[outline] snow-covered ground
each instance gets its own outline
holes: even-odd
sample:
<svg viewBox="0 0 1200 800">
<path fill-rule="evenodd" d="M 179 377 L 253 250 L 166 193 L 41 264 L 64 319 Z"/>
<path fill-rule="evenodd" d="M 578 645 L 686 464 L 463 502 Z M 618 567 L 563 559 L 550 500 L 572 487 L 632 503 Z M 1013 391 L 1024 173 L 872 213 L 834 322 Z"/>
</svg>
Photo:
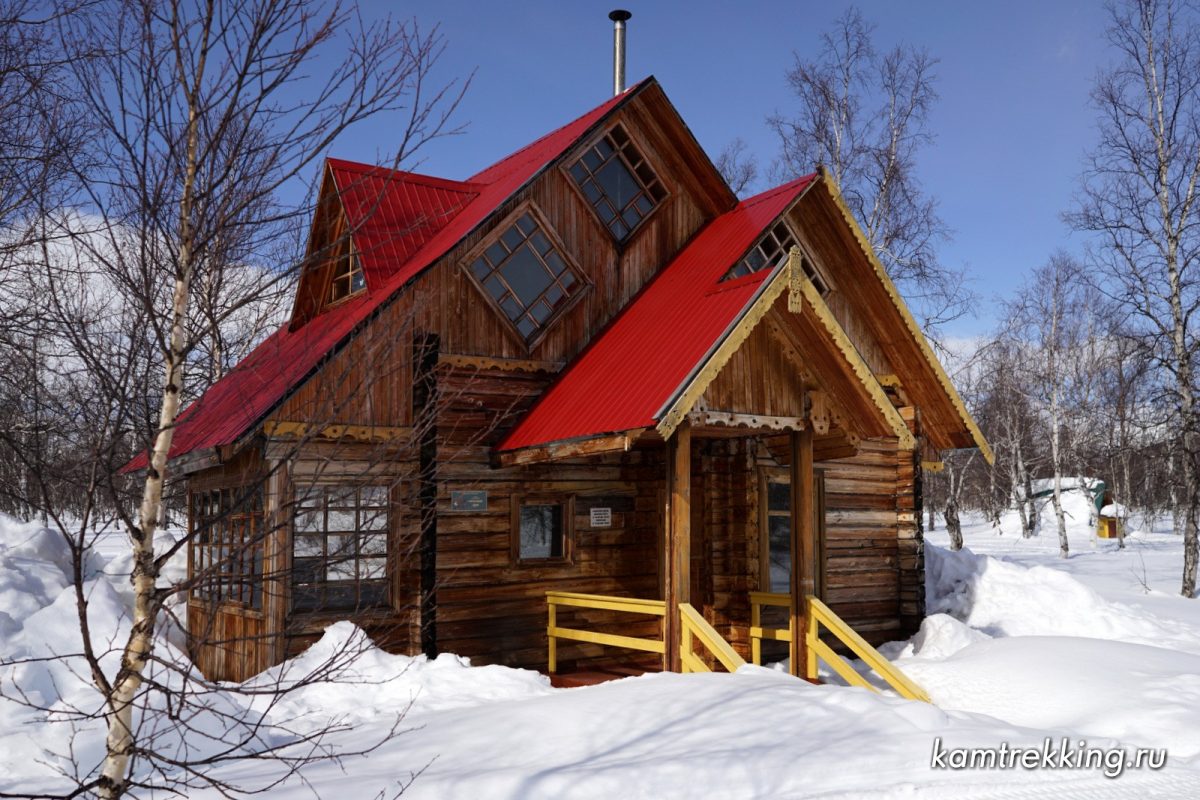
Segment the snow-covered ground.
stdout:
<svg viewBox="0 0 1200 800">
<path fill-rule="evenodd" d="M 770 669 L 749 667 L 733 675 L 648 675 L 589 688 L 556 690 L 538 673 L 497 667 L 475 668 L 449 654 L 432 661 L 368 650 L 342 673 L 343 683 L 306 686 L 277 703 L 231 692 L 219 701 L 283 724 L 298 738 L 334 716 L 351 727 L 329 741 L 348 750 L 379 744 L 370 754 L 313 764 L 270 791 L 271 798 L 390 797 L 411 780 L 405 798 L 937 797 L 1191 798 L 1200 792 L 1200 603 L 1178 597 L 1182 545 L 1171 533 L 1133 532 L 1124 551 L 1091 537 L 1084 499 L 1070 499 L 1072 558 L 1059 560 L 1054 532 L 1024 541 L 1010 519 L 1002 522 L 1002 533 L 971 517 L 965 530 L 968 552 L 949 553 L 941 528 L 928 536 L 929 618 L 916 638 L 884 648 L 934 698 L 935 706 L 835 685 L 812 686 Z M 71 620 L 73 590 L 61 564 L 62 553 L 44 531 L 0 521 L 0 658 L 75 649 Z M 1168 748 L 1170 757 L 1163 769 L 1130 769 L 1110 780 L 1094 769 L 933 769 L 933 748 L 1042 747 L 1048 736 L 1056 750 L 1067 736 L 1069 745 Z M 0 700 L 0 793 L 46 788 L 53 765 L 63 766 L 69 734 L 17 704 Z M 0 667 L 0 691 L 23 681 L 54 699 L 86 704 L 88 683 L 65 659 L 52 674 L 44 664 L 22 675 Z M 124 629 L 122 563 L 97 555 L 87 589 L 113 635 Z M 342 622 L 308 653 L 255 680 L 294 679 L 362 632 Z M 270 762 L 248 761 L 219 767 L 219 777 L 252 788 L 278 776 Z M 76 743 L 84 758 L 95 758 L 98 728 L 83 727 Z"/>
</svg>

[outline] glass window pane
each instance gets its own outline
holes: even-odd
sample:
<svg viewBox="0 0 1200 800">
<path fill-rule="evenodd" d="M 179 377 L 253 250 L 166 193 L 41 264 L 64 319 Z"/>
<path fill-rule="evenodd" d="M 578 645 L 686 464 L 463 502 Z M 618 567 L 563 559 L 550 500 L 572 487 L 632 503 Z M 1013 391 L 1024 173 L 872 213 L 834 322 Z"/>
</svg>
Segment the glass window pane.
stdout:
<svg viewBox="0 0 1200 800">
<path fill-rule="evenodd" d="M 293 553 L 293 557 L 319 557 L 323 555 L 323 543 L 324 537 L 319 535 L 308 535 L 298 534 L 294 536 Z"/>
<path fill-rule="evenodd" d="M 645 194 L 639 196 L 635 204 L 636 207 L 640 213 L 644 216 L 653 208 L 653 204 Z"/>
<path fill-rule="evenodd" d="M 567 270 L 566 262 L 555 252 L 551 252 L 546 258 L 547 263 L 555 275 L 560 275 Z"/>
<path fill-rule="evenodd" d="M 360 585 L 360 604 L 364 606 L 372 606 L 384 604 L 387 598 L 387 586 L 386 582 L 373 582 Z"/>
<path fill-rule="evenodd" d="M 532 244 L 537 253 L 544 254 L 551 249 L 551 243 L 544 235 L 539 232 L 533 234 L 530 238 Z"/>
<path fill-rule="evenodd" d="M 388 516 L 386 510 L 361 511 L 358 530 L 363 531 L 385 531 L 388 527 Z"/>
<path fill-rule="evenodd" d="M 609 140 L 609 137 L 606 136 L 597 143 L 596 149 L 602 156 L 606 158 L 615 152 L 612 145 Z M 619 129 L 614 129 L 613 134 L 613 138 L 619 142 L 624 142 L 626 138 L 623 131 Z"/>
<path fill-rule="evenodd" d="M 370 534 L 359 537 L 359 555 L 386 555 L 387 549 L 387 535 Z"/>
<path fill-rule="evenodd" d="M 528 339 L 536 332 L 537 328 L 533 322 L 526 317 L 522 317 L 516 324 L 521 335 Z"/>
<path fill-rule="evenodd" d="M 365 288 L 365 279 L 361 271 L 357 271 L 351 275 L 350 291 L 353 293 Z"/>
<path fill-rule="evenodd" d="M 539 325 L 545 323 L 547 319 L 552 315 L 553 311 L 550 305 L 543 301 L 538 301 L 530 310 L 531 315 Z"/>
<path fill-rule="evenodd" d="M 563 553 L 563 508 L 560 504 L 544 505 L 521 505 L 520 510 L 519 555 L 521 559 L 535 559 L 561 557 Z"/>
<path fill-rule="evenodd" d="M 327 530 L 332 531 L 351 531 L 355 529 L 355 514 L 353 509 L 335 509 L 331 508 L 328 512 Z"/>
<path fill-rule="evenodd" d="M 561 288 L 557 284 L 550 287 L 545 297 L 546 301 L 553 305 L 557 304 L 559 300 L 565 296 Z"/>
<path fill-rule="evenodd" d="M 521 245 L 525 238 L 518 228 L 515 226 L 508 229 L 501 237 L 503 242 L 508 248 L 510 252 L 516 249 Z"/>
<path fill-rule="evenodd" d="M 788 592 L 790 588 L 790 518 L 786 516 L 770 516 L 768 524 L 769 567 L 771 588 L 771 592 Z"/>
<path fill-rule="evenodd" d="M 299 532 L 315 532 L 323 530 L 324 526 L 323 515 L 323 511 L 319 508 L 314 509 L 300 510 L 295 514 L 295 530 Z"/>
<path fill-rule="evenodd" d="M 506 289 L 500 279 L 494 275 L 486 281 L 484 285 L 493 298 L 498 299 L 506 293 Z"/>
<path fill-rule="evenodd" d="M 384 486 L 367 486 L 361 488 L 359 493 L 360 501 L 360 505 L 364 507 L 382 507 L 387 505 L 388 501 L 388 488 Z"/>
<path fill-rule="evenodd" d="M 629 171 L 622 160 L 617 157 L 609 161 L 597 172 L 596 176 L 604 192 L 614 203 L 619 208 L 623 208 L 634 199 L 640 188 L 636 179 Z"/>
<path fill-rule="evenodd" d="M 518 218 L 517 225 L 523 233 L 527 236 L 533 232 L 536 228 L 536 225 L 532 219 L 527 213 Z"/>
<path fill-rule="evenodd" d="M 493 244 L 486 249 L 485 254 L 493 266 L 500 264 L 508 254 L 502 245 L 497 242 Z"/>
<path fill-rule="evenodd" d="M 624 212 L 623 217 L 625 222 L 631 229 L 637 225 L 640 220 L 640 216 L 637 211 L 636 208 L 631 206 Z"/>
<path fill-rule="evenodd" d="M 312 585 L 304 584 L 306 585 L 295 585 L 292 589 L 292 602 L 294 611 L 310 611 L 315 610 L 321 607 L 321 593 L 319 587 Z"/>
<path fill-rule="evenodd" d="M 614 219 L 610 225 L 610 229 L 618 240 L 624 239 L 625 235 L 627 234 L 629 229 L 618 219 Z"/>
<path fill-rule="evenodd" d="M 602 192 L 598 185 L 593 181 L 589 181 L 582 185 L 584 194 L 588 201 L 594 204 L 602 197 Z"/>
<path fill-rule="evenodd" d="M 481 257 L 476 259 L 472 266 L 472 270 L 476 277 L 481 280 L 485 279 L 491 270 L 490 267 L 484 258 Z"/>
<path fill-rule="evenodd" d="M 582 185 L 587 176 L 587 172 L 581 162 L 577 162 L 570 168 L 570 173 L 578 184 Z"/>
<path fill-rule="evenodd" d="M 789 511 L 791 504 L 791 488 L 789 483 L 768 482 L 768 508 L 772 511 Z"/>
<path fill-rule="evenodd" d="M 292 576 L 293 585 L 314 583 L 324 580 L 325 574 L 322 559 L 293 559 Z"/>
<path fill-rule="evenodd" d="M 522 303 L 527 306 L 541 294 L 550 283 L 550 275 L 535 254 L 526 245 L 515 251 L 502 268 L 504 278 Z"/>
<path fill-rule="evenodd" d="M 592 148 L 583 156 L 583 162 L 588 168 L 594 172 L 600 165 L 605 158 L 598 152 L 597 148 Z M 605 146 L 602 142 L 601 146 Z"/>
<path fill-rule="evenodd" d="M 501 303 L 502 308 L 510 320 L 515 320 L 523 314 L 523 307 L 515 301 L 511 296 L 507 296 Z"/>
<path fill-rule="evenodd" d="M 386 558 L 370 558 L 359 561 L 360 567 L 359 577 L 364 580 L 379 579 L 383 579 L 386 575 Z"/>
</svg>

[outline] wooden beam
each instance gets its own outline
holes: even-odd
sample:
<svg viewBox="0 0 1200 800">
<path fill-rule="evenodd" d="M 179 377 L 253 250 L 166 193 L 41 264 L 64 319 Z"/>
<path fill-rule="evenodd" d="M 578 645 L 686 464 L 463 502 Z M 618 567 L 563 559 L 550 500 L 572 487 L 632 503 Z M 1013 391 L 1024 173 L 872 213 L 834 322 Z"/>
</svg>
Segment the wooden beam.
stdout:
<svg viewBox="0 0 1200 800">
<path fill-rule="evenodd" d="M 781 431 L 802 429 L 805 425 L 804 420 L 799 417 L 771 415 L 710 410 L 694 411 L 688 417 L 695 427 L 706 425 L 755 430 L 772 430 Z"/>
<path fill-rule="evenodd" d="M 679 605 L 690 601 L 691 497 L 690 498 L 692 428 L 685 419 L 675 430 L 667 442 L 667 458 L 668 508 L 664 527 L 663 566 L 663 583 L 666 612 L 663 625 L 665 648 L 663 669 L 681 673 L 683 666 L 680 645 L 681 618 Z"/>
<path fill-rule="evenodd" d="M 498 457 L 499 464 L 505 467 L 548 462 L 560 459 L 616 452 L 628 451 L 642 434 L 645 429 L 636 429 L 620 433 L 579 440 L 559 442 L 500 453 Z"/>
<path fill-rule="evenodd" d="M 461 368 L 472 368 L 482 370 L 496 370 L 512 372 L 539 372 L 558 373 L 562 368 L 565 362 L 503 358 L 479 355 L 441 353 L 439 357 L 439 365 L 443 365 Z"/>
<path fill-rule="evenodd" d="M 791 447 L 790 480 L 791 491 L 790 550 L 791 563 L 790 578 L 790 674 L 802 677 L 807 659 L 806 635 L 808 618 L 807 596 L 815 591 L 813 560 L 816 548 L 814 505 L 813 432 L 811 427 L 793 433 L 790 438 Z"/>
<path fill-rule="evenodd" d="M 920 463 L 921 468 L 930 472 L 939 473 L 943 471 L 945 466 L 944 461 L 936 460 L 938 461 L 922 460 Z"/>
<path fill-rule="evenodd" d="M 342 424 L 317 424 L 295 421 L 268 420 L 263 425 L 264 432 L 269 438 L 290 439 L 307 438 L 329 440 L 349 440 L 363 442 L 387 442 L 408 439 L 412 433 L 412 427 L 369 426 Z"/>
</svg>

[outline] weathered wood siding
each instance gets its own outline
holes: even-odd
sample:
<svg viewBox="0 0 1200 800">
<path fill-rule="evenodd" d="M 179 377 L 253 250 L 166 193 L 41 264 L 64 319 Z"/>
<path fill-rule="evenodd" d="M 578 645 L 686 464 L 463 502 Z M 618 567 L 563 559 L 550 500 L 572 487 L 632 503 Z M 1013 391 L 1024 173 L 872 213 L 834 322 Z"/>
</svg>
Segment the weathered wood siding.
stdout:
<svg viewBox="0 0 1200 800">
<path fill-rule="evenodd" d="M 544 669 L 546 658 L 547 591 L 554 590 L 658 598 L 657 536 L 660 493 L 666 471 L 660 453 L 645 451 L 519 467 L 493 468 L 490 449 L 519 413 L 540 393 L 551 377 L 545 374 L 443 367 L 438 374 L 437 557 L 437 649 L 471 657 L 474 663 L 496 663 Z M 570 563 L 533 566 L 513 562 L 513 506 L 522 494 L 554 498 L 574 497 L 573 538 Z M 565 613 L 561 622 L 634 635 L 651 635 L 659 623 L 644 618 L 580 611 Z M 452 511 L 450 493 L 461 490 L 484 490 L 489 494 L 486 512 Z M 560 661 L 567 667 L 584 659 L 615 655 L 594 646 L 571 643 L 560 647 Z M 591 529 L 589 509 L 594 504 L 613 508 L 611 528 Z"/>
</svg>

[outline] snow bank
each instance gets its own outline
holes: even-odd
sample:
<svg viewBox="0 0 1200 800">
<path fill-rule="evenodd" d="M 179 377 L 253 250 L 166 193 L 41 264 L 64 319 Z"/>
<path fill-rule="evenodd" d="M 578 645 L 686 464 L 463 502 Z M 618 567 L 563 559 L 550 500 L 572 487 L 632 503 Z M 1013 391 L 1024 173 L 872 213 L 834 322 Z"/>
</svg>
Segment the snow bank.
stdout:
<svg viewBox="0 0 1200 800">
<path fill-rule="evenodd" d="M 926 544 L 926 589 L 928 614 L 944 613 L 991 636 L 1070 636 L 1117 640 L 1159 647 L 1167 647 L 1200 654 L 1200 630 L 1127 604 L 1107 600 L 1075 577 L 1048 566 L 1024 567 L 991 557 L 977 555 L 968 549 L 956 552 Z"/>
<path fill-rule="evenodd" d="M 535 671 L 497 666 L 471 667 L 469 659 L 446 653 L 431 660 L 424 656 L 393 655 L 376 647 L 362 630 L 346 620 L 329 626 L 320 640 L 304 653 L 245 682 L 246 689 L 279 688 L 292 690 L 271 707 L 271 721 L 298 729 L 317 729 L 334 718 L 343 723 L 355 724 L 378 717 L 403 715 L 407 718 L 438 711 L 493 702 L 542 696 L 552 692 L 548 678 Z M 363 694 L 369 694 L 371 703 L 362 703 Z"/>
<path fill-rule="evenodd" d="M 943 660 L 914 658 L 899 662 L 903 670 L 926 689 L 939 708 L 987 714 L 1019 726 L 1056 729 L 1079 736 L 1112 738 L 1139 747 L 1166 747 L 1173 758 L 1189 759 L 1200 755 L 1200 728 L 1195 717 L 1200 707 L 1200 656 L 1156 647 L 1090 638 L 1058 636 L 1026 636 L 979 641 L 962 648 Z"/>
</svg>

